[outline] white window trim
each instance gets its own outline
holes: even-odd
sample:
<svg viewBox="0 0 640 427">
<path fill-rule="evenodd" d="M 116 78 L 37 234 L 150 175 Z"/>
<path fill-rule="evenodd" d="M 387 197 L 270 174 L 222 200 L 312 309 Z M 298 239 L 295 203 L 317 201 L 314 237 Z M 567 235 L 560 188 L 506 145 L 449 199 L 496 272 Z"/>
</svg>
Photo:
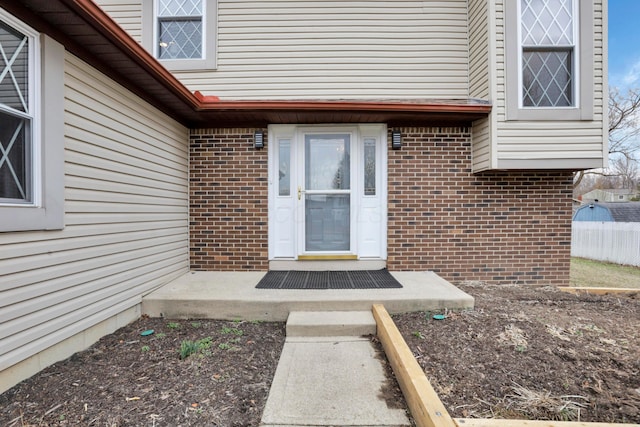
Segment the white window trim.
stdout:
<svg viewBox="0 0 640 427">
<path fill-rule="evenodd" d="M 217 65 L 217 0 L 203 0 L 203 59 L 159 59 L 157 54 L 158 50 L 154 40 L 157 40 L 157 19 L 156 12 L 158 8 L 157 4 L 158 0 L 144 0 L 142 8 L 142 45 L 148 51 L 166 68 L 171 71 L 207 70 L 216 69 Z"/>
<path fill-rule="evenodd" d="M 64 113 L 62 108 L 46 108 L 51 105 L 64 105 L 64 47 L 49 37 L 41 35 L 0 8 L 0 18 L 15 28 L 31 38 L 30 55 L 30 66 L 34 66 L 35 75 L 29 103 L 33 106 L 32 141 L 32 177 L 33 193 L 31 203 L 0 204 L 0 232 L 63 229 L 64 225 Z"/>
<path fill-rule="evenodd" d="M 592 0 L 573 1 L 574 9 L 574 16 L 575 46 L 573 70 L 573 95 L 574 107 L 522 107 L 522 61 L 520 7 L 520 0 L 505 0 L 505 72 L 506 120 L 556 121 L 577 120 L 593 120 L 594 100 L 593 86 L 594 82 L 594 45 L 593 34 L 594 24 Z"/>
</svg>

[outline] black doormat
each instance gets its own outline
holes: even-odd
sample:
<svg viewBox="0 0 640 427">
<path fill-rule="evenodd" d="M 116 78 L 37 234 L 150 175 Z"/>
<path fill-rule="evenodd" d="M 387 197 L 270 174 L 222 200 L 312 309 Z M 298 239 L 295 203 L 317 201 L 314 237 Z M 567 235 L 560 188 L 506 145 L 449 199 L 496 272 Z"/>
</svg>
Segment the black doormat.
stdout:
<svg viewBox="0 0 640 427">
<path fill-rule="evenodd" d="M 365 271 L 270 271 L 261 279 L 256 288 L 260 289 L 372 289 L 395 288 L 402 288 L 402 285 L 390 274 L 386 268 L 381 270 Z"/>
</svg>

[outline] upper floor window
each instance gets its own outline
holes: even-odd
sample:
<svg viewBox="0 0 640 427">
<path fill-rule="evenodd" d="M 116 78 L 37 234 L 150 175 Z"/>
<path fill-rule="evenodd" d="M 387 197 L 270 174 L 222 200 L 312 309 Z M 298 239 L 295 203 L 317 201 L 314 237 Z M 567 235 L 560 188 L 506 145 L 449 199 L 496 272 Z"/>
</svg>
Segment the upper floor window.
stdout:
<svg viewBox="0 0 640 427">
<path fill-rule="evenodd" d="M 170 70 L 190 70 L 211 69 L 215 68 L 216 26 L 216 0 L 151 0 L 143 2 L 143 45 Z"/>
<path fill-rule="evenodd" d="M 34 49 L 35 37 L 31 34 L 26 34 L 5 22 L 0 21 L 0 202 L 9 204 L 34 202 L 33 174 L 34 170 L 34 132 L 35 112 L 34 87 L 36 70 Z"/>
<path fill-rule="evenodd" d="M 576 77 L 574 68 L 577 54 L 574 0 L 520 0 L 520 26 L 522 81 L 522 106 L 527 107 L 569 107 L 574 105 L 575 97 L 575 92 L 573 88 Z"/>
<path fill-rule="evenodd" d="M 156 32 L 158 36 L 157 43 L 158 51 L 157 58 L 162 59 L 201 59 L 203 51 L 203 29 L 204 5 L 202 0 L 158 0 L 158 9 L 157 28 Z"/>
<path fill-rule="evenodd" d="M 594 42 L 602 37 L 594 33 L 602 26 L 594 24 L 594 0 L 504 0 L 504 34 L 505 92 L 506 120 L 594 120 L 594 72 L 596 68 L 594 49 Z"/>
</svg>

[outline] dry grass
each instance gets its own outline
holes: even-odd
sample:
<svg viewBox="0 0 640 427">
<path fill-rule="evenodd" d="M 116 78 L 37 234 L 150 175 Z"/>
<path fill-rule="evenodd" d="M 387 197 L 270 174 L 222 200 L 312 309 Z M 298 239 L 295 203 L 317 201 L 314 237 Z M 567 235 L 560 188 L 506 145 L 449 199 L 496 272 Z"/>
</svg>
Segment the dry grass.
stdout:
<svg viewBox="0 0 640 427">
<path fill-rule="evenodd" d="M 640 267 L 625 266 L 609 263 L 578 258 L 572 258 L 571 263 L 570 285 L 576 287 L 597 287 L 620 288 L 640 288 Z"/>
<path fill-rule="evenodd" d="M 507 409 L 519 412 L 525 414 L 533 419 L 545 420 L 546 419 L 562 421 L 580 421 L 580 410 L 588 406 L 588 400 L 586 397 L 574 395 L 554 396 L 548 391 L 536 391 L 528 389 L 516 383 L 513 388 L 513 394 L 505 396 L 505 402 Z"/>
</svg>

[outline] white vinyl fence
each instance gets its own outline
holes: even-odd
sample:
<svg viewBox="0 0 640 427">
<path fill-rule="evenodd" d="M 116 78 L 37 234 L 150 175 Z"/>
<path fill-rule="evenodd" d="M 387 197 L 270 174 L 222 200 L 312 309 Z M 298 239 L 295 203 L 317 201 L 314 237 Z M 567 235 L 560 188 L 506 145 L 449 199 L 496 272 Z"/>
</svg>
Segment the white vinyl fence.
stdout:
<svg viewBox="0 0 640 427">
<path fill-rule="evenodd" d="M 640 266 L 640 223 L 635 223 L 575 221 L 572 224 L 572 241 L 571 252 L 572 256 L 627 265 Z"/>
</svg>

